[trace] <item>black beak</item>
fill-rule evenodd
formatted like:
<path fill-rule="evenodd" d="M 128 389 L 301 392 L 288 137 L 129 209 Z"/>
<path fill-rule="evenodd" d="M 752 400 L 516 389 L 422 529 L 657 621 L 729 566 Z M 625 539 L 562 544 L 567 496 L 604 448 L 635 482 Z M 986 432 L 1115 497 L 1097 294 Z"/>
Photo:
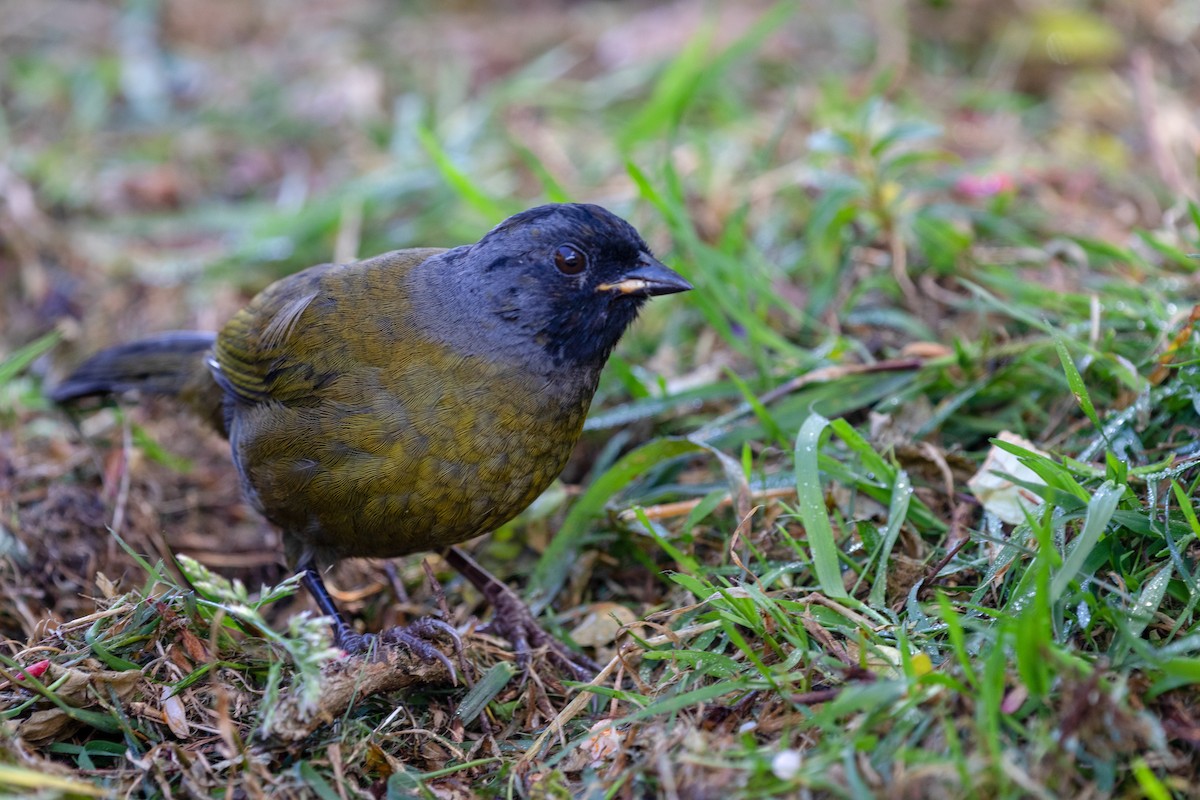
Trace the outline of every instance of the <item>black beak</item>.
<path fill-rule="evenodd" d="M 694 287 L 690 283 L 647 253 L 642 252 L 635 266 L 631 269 L 617 282 L 600 284 L 597 290 L 632 297 L 646 297 L 676 293 L 690 290 Z"/>

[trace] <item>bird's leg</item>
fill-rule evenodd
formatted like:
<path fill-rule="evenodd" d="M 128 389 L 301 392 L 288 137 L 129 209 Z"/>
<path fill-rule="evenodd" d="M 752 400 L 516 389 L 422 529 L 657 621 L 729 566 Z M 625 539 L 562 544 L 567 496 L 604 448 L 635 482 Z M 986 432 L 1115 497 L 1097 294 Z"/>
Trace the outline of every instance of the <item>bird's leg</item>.
<path fill-rule="evenodd" d="M 377 639 L 386 644 L 402 644 L 424 661 L 440 661 L 454 680 L 456 675 L 455 667 L 443 652 L 431 644 L 431 640 L 441 637 L 450 638 L 460 659 L 462 654 L 462 641 L 455 629 L 441 620 L 426 617 L 415 620 L 407 626 L 398 626 L 382 633 Z M 331 619 L 335 645 L 348 654 L 356 655 L 369 652 L 374 646 L 377 636 L 356 633 L 337 608 L 315 565 L 308 561 L 300 566 L 302 583 L 312 596 L 323 614 Z"/>
<path fill-rule="evenodd" d="M 345 652 L 355 654 L 365 652 L 370 649 L 373 637 L 356 633 L 336 606 L 315 565 L 310 562 L 300 565 L 301 581 L 315 601 L 322 614 L 330 618 L 334 636 L 334 644 Z"/>
<path fill-rule="evenodd" d="M 587 657 L 570 649 L 566 645 L 543 630 L 528 605 L 510 588 L 480 565 L 459 547 L 452 547 L 441 553 L 444 559 L 483 594 L 494 609 L 494 618 L 487 628 L 512 643 L 519 666 L 528 667 L 531 649 L 547 648 L 552 659 L 578 680 L 591 680 L 600 668 Z"/>

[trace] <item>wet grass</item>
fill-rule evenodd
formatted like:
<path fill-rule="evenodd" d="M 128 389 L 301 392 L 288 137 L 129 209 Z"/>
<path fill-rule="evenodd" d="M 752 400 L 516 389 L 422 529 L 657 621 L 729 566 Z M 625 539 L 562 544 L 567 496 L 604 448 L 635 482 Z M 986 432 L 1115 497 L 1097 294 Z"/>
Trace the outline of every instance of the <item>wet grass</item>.
<path fill-rule="evenodd" d="M 0 786 L 47 796 L 483 796 L 1184 797 L 1196 786 L 1198 650 L 1197 391 L 1195 155 L 1173 150 L 1183 185 L 1126 142 L 1168 134 L 1095 97 L 1095 85 L 1145 90 L 1121 66 L 1148 53 L 1155 64 L 1187 65 L 1187 47 L 1089 11 L 1070 24 L 1109 50 L 1051 65 L 955 18 L 912 10 L 899 61 L 871 17 L 839 6 L 671 7 L 672 11 L 584 5 L 544 10 L 576 33 L 558 41 L 536 25 L 489 46 L 504 20 L 477 8 L 396 16 L 370 4 L 333 12 L 332 40 L 267 10 L 197 20 L 184 3 L 108 9 L 109 34 L 87 36 L 35 15 L 14 35 L 4 65 L 3 353 L 0 363 L 0 500 L 7 648 L 0 662 L 6 740 Z M 649 306 L 608 367 L 583 441 L 560 486 L 474 551 L 605 668 L 591 684 L 567 683 L 541 662 L 529 676 L 512 670 L 508 650 L 481 634 L 468 636 L 471 685 L 428 684 L 365 699 L 297 741 L 271 733 L 281 702 L 317 690 L 333 657 L 276 559 L 274 534 L 239 502 L 223 446 L 159 408 L 99 412 L 76 429 L 40 396 L 43 380 L 95 346 L 163 327 L 213 327 L 273 277 L 316 262 L 406 246 L 466 243 L 515 209 L 563 198 L 597 201 L 630 218 L 697 291 Z M 437 607 L 418 558 L 395 566 L 352 565 L 337 578 L 350 608 L 371 628 Z M 437 562 L 450 622 L 469 632 L 486 607 Z M 1159 80 L 1164 113 L 1196 91 L 1199 75 Z M 1062 33 L 1037 16 L 1018 16 L 1006 36 Z M 246 38 L 232 59 L 210 43 L 233 30 Z M 458 58 L 428 60 L 441 41 Z M 1008 476 L 990 488 L 971 476 Z"/>

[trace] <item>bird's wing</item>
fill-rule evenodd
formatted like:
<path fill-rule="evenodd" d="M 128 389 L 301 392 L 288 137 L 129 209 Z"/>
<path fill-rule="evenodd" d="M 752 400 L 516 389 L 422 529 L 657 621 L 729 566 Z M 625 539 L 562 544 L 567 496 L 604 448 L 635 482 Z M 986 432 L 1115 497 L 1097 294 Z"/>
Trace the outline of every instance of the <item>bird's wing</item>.
<path fill-rule="evenodd" d="M 362 359 L 363 347 L 370 347 L 373 329 L 386 317 L 390 328 L 396 315 L 403 315 L 407 304 L 402 287 L 402 276 L 440 249 L 413 249 L 392 252 L 367 260 L 344 265 L 322 264 L 288 276 L 267 287 L 225 325 L 217 337 L 211 368 L 214 378 L 230 396 L 245 403 L 275 402 L 302 405 L 318 402 L 320 388 Z"/>

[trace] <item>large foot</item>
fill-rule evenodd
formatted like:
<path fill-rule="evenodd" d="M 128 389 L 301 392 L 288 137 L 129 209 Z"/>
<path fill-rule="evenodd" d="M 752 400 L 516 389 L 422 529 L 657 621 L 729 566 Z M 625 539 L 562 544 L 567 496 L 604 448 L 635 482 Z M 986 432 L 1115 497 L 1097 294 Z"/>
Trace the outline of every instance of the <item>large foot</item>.
<path fill-rule="evenodd" d="M 436 661 L 441 663 L 451 675 L 452 680 L 457 680 L 456 670 L 450 659 L 432 642 L 447 638 L 453 645 L 457 657 L 461 661 L 463 650 L 461 638 L 455 629 L 443 621 L 432 618 L 421 618 L 405 626 L 398 626 L 378 634 L 358 634 L 341 615 L 315 567 L 311 565 L 302 565 L 302 582 L 313 597 L 322 613 L 331 619 L 335 645 L 349 655 L 369 654 L 379 645 L 403 645 L 419 658 L 428 662 Z"/>
<path fill-rule="evenodd" d="M 545 648 L 551 660 L 577 680 L 586 681 L 592 679 L 599 671 L 599 666 L 585 656 L 572 650 L 563 643 L 545 632 L 526 603 L 509 587 L 481 566 L 464 551 L 455 546 L 442 553 L 446 561 L 478 589 L 493 607 L 494 619 L 486 628 L 487 632 L 494 633 L 508 640 L 513 646 L 518 665 L 525 670 L 529 667 L 533 650 Z"/>
<path fill-rule="evenodd" d="M 457 677 L 454 665 L 441 649 L 434 646 L 431 642 L 441 639 L 448 639 L 453 645 L 457 660 L 462 664 L 463 654 L 463 643 L 458 633 L 452 626 L 436 618 L 422 617 L 405 626 L 397 626 L 381 633 L 380 638 L 383 643 L 389 645 L 399 644 L 408 648 L 413 654 L 426 661 L 440 661 L 449 673 L 452 681 L 457 682 Z"/>

